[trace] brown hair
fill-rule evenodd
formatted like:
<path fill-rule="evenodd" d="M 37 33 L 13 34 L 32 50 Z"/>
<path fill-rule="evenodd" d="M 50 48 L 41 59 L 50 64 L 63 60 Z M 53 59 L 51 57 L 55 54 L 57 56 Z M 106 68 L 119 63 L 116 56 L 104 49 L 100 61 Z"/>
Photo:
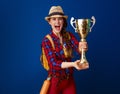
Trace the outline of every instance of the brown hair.
<path fill-rule="evenodd" d="M 66 43 L 67 47 L 68 48 L 63 47 L 64 52 L 67 58 L 71 57 L 70 58 L 72 57 L 72 49 L 70 43 L 70 36 L 68 32 L 66 30 L 67 24 L 67 20 L 64 18 L 63 17 L 64 22 L 63 27 L 61 33 L 61 34 L 63 37 L 63 43 Z"/>

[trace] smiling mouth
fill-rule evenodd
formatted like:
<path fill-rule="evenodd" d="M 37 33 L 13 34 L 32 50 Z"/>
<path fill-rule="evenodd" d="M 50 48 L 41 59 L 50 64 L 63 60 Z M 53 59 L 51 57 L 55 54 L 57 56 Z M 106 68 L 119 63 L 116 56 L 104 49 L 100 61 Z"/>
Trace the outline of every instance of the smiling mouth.
<path fill-rule="evenodd" d="M 58 30 L 60 30 L 60 26 L 56 26 L 54 27 Z"/>

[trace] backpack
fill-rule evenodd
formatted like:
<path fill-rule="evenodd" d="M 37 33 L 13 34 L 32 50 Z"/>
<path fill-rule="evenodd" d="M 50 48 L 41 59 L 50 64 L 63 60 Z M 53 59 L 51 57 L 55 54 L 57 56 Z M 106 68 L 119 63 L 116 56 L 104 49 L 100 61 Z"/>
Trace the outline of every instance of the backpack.
<path fill-rule="evenodd" d="M 42 53 L 40 57 L 40 60 L 45 70 L 46 69 L 48 72 L 49 68 L 48 61 L 45 54 L 44 49 L 42 46 Z M 51 43 L 53 49 L 55 49 L 53 41 L 50 35 L 49 34 L 45 36 L 45 37 L 49 39 Z"/>
<path fill-rule="evenodd" d="M 40 60 L 45 70 L 46 68 L 47 72 L 49 70 L 49 66 L 48 61 L 45 54 L 44 49 L 42 46 L 42 53 L 40 57 Z M 52 46 L 53 50 L 55 50 L 55 47 L 52 39 L 50 35 L 49 34 L 45 36 L 45 37 L 49 39 Z M 63 50 L 66 55 L 66 50 L 63 46 Z M 70 35 L 68 34 L 70 33 L 67 33 L 70 41 L 71 38 Z"/>

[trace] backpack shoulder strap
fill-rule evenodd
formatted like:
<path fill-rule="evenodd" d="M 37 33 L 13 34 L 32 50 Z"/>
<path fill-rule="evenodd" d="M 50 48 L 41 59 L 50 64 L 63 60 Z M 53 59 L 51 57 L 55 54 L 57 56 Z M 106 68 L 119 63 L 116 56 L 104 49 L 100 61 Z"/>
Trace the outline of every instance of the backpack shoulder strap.
<path fill-rule="evenodd" d="M 45 36 L 50 40 L 50 41 L 52 45 L 53 49 L 55 49 L 55 47 L 52 39 L 50 35 L 49 34 Z"/>

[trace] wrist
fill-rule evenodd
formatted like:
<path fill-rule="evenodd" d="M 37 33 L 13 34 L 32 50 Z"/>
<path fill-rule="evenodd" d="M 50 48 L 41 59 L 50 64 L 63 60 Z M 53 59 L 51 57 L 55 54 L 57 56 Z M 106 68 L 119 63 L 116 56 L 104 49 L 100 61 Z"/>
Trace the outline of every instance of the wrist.
<path fill-rule="evenodd" d="M 75 62 L 71 62 L 73 68 L 74 66 L 75 68 Z"/>

